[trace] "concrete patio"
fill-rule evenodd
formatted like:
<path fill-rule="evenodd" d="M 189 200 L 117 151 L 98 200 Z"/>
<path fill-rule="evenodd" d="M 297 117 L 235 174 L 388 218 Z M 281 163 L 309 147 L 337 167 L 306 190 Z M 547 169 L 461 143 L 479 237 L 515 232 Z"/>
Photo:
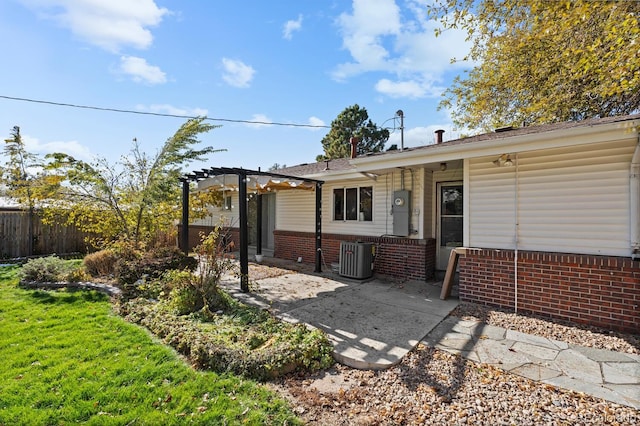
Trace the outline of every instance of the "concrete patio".
<path fill-rule="evenodd" d="M 293 273 L 259 280 L 253 284 L 258 286 L 249 293 L 240 292 L 239 279 L 228 277 L 222 283 L 223 287 L 235 297 L 247 303 L 267 308 L 276 315 L 290 322 L 302 322 L 325 331 L 334 346 L 334 357 L 341 363 L 358 369 L 385 369 L 399 362 L 406 353 L 410 351 L 458 305 L 457 296 L 446 300 L 440 300 L 440 287 L 430 283 L 411 281 L 402 283 L 376 279 L 362 281 L 346 279 L 330 272 L 321 274 Z"/>
<path fill-rule="evenodd" d="M 514 374 L 562 388 L 584 393 L 624 405 L 640 409 L 640 355 L 628 354 L 583 347 L 485 324 L 477 321 L 469 321 L 447 316 L 459 303 L 455 289 L 452 298 L 440 300 L 441 282 L 428 283 L 417 281 L 401 282 L 379 278 L 361 281 L 348 279 L 330 271 L 316 274 L 303 265 L 293 263 L 293 270 L 278 276 L 253 280 L 251 293 L 241 293 L 238 277 L 228 276 L 220 283 L 231 295 L 244 302 L 270 310 L 273 314 L 290 322 L 301 322 L 325 331 L 334 346 L 334 357 L 338 362 L 354 368 L 378 370 L 388 368 L 396 364 L 419 343 L 457 354 L 475 362 L 489 364 Z M 290 269 L 292 262 L 280 265 Z"/>

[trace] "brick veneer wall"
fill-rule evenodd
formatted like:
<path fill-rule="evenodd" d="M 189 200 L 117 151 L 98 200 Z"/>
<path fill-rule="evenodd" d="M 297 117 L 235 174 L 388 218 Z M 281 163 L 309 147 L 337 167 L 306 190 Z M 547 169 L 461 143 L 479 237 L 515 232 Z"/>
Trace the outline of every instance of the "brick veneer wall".
<path fill-rule="evenodd" d="M 200 243 L 201 237 L 201 233 L 208 235 L 212 230 L 213 232 L 214 227 L 208 226 L 189 225 L 189 234 L 188 249 L 191 250 Z M 182 230 L 183 228 L 181 224 L 177 225 L 178 231 L 178 242 L 180 249 L 185 250 L 182 246 Z"/>
<path fill-rule="evenodd" d="M 189 250 L 192 250 L 196 246 L 200 244 L 202 234 L 207 235 L 216 228 L 212 226 L 190 225 L 189 228 Z M 228 240 L 234 243 L 232 250 L 238 250 L 239 244 L 239 228 L 227 228 L 224 232 L 227 236 Z M 178 241 L 180 246 L 182 240 L 182 225 L 178 224 Z"/>
<path fill-rule="evenodd" d="M 322 233 L 322 249 L 324 264 L 339 263 L 340 241 L 358 241 L 374 243 L 376 247 L 375 272 L 399 278 L 425 280 L 433 277 L 435 268 L 435 239 L 422 240 L 398 237 L 379 237 L 333 234 L 326 234 Z M 294 260 L 302 256 L 303 262 L 310 263 L 315 262 L 315 235 L 311 233 L 276 230 L 274 234 L 274 257 Z"/>
<path fill-rule="evenodd" d="M 616 330 L 640 334 L 640 261 L 619 257 L 520 251 L 518 255 L 518 311 Z M 502 250 L 467 249 L 467 253 L 459 258 L 460 279 L 459 288 L 461 300 L 513 309 L 515 295 L 514 252 Z"/>

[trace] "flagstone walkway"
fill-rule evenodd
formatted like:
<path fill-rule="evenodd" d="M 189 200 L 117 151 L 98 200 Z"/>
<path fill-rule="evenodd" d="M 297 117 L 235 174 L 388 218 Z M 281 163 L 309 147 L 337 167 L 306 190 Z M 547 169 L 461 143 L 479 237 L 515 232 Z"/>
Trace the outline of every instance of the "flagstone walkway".
<path fill-rule="evenodd" d="M 640 355 L 617 352 L 579 346 L 489 325 L 476 321 L 464 320 L 454 317 L 447 317 L 422 340 L 424 344 L 446 351 L 458 354 L 472 361 L 489 364 L 514 374 L 561 388 L 577 391 L 620 404 L 640 409 Z"/>

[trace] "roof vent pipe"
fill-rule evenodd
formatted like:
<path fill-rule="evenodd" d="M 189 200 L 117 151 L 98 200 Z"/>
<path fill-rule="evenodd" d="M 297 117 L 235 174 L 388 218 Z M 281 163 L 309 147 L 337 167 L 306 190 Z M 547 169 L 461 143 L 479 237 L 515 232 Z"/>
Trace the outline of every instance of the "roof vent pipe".
<path fill-rule="evenodd" d="M 353 135 L 350 139 L 351 149 L 351 154 L 350 158 L 353 159 L 357 157 L 357 145 L 359 141 L 359 138 L 354 136 Z"/>
<path fill-rule="evenodd" d="M 444 130 L 440 129 L 435 131 L 436 137 L 436 144 L 441 144 L 443 141 L 443 133 L 446 131 Z"/>
<path fill-rule="evenodd" d="M 640 135 L 638 135 L 638 141 L 632 159 L 630 169 L 630 241 L 632 254 L 632 258 L 636 259 L 640 258 Z"/>

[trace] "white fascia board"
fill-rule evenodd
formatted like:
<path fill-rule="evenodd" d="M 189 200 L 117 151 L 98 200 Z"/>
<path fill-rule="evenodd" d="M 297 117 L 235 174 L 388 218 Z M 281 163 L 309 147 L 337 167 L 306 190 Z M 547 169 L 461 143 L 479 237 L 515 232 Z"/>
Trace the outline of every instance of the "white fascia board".
<path fill-rule="evenodd" d="M 314 174 L 304 175 L 305 178 L 312 179 L 321 180 L 325 182 L 335 181 L 340 180 L 361 178 L 366 177 L 358 171 L 352 169 L 348 170 L 331 172 L 318 173 Z"/>

